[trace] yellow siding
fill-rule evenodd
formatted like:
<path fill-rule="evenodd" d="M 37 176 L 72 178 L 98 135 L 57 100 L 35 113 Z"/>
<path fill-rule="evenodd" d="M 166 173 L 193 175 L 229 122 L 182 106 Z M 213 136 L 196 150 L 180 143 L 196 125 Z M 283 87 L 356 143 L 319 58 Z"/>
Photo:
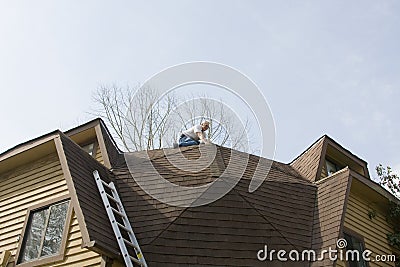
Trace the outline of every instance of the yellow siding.
<path fill-rule="evenodd" d="M 40 160 L 5 175 L 0 175 L 0 251 L 10 250 L 13 256 L 15 256 L 18 243 L 18 239 L 21 234 L 28 207 L 68 194 L 66 182 L 63 176 L 60 164 L 56 155 L 52 155 Z"/>
<path fill-rule="evenodd" d="M 373 203 L 368 203 L 366 199 L 352 192 L 351 192 L 347 206 L 344 225 L 347 228 L 363 236 L 364 237 L 365 247 L 373 252 L 371 258 L 375 257 L 375 255 L 389 255 L 393 253 L 387 241 L 386 234 L 393 231 L 390 225 L 387 223 L 384 212 L 373 206 Z M 394 266 L 394 263 L 385 262 L 370 262 L 370 267 L 379 266 Z M 376 209 L 376 217 L 370 220 L 368 216 L 368 212 L 372 208 Z M 344 266 L 344 264 L 338 262 L 338 266 Z"/>
<path fill-rule="evenodd" d="M 90 250 L 81 248 L 82 241 L 82 237 L 81 233 L 76 216 L 74 215 L 70 225 L 67 244 L 66 243 L 65 257 L 64 261 L 60 262 L 56 264 L 53 263 L 48 265 L 43 265 L 43 267 L 51 267 L 72 266 L 76 267 L 85 266 L 100 266 L 101 260 L 101 255 Z"/>
<path fill-rule="evenodd" d="M 0 174 L 0 251 L 8 250 L 13 254 L 8 266 L 14 266 L 15 259 L 18 243 L 18 239 L 22 233 L 23 226 L 27 213 L 27 208 L 40 203 L 68 194 L 68 189 L 62 171 L 60 163 L 56 155 L 51 155 L 41 160 L 25 166 L 7 174 Z M 100 266 L 101 259 L 100 255 L 87 249 L 81 249 L 82 239 L 81 232 L 75 215 L 74 215 L 69 228 L 68 240 L 66 245 L 65 260 L 56 264 L 43 265 L 48 267 L 53 266 Z"/>
<path fill-rule="evenodd" d="M 97 142 L 96 146 L 97 146 L 96 152 L 95 159 L 100 162 L 100 163 L 104 165 L 104 162 L 101 151 L 99 144 Z"/>

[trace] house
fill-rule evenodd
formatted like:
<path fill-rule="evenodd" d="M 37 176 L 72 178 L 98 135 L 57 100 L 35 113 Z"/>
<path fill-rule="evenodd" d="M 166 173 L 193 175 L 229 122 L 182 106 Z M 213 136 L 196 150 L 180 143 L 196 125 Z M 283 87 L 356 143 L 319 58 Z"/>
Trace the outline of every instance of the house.
<path fill-rule="evenodd" d="M 372 260 L 378 255 L 399 255 L 399 249 L 390 245 L 386 237 L 399 222 L 386 220 L 390 203 L 400 203 L 396 198 L 370 179 L 366 161 L 359 158 L 327 136 L 323 136 L 289 164 L 271 161 L 223 147 L 216 147 L 216 156 L 211 164 L 197 173 L 178 168 L 169 161 L 171 156 L 182 155 L 190 161 L 198 159 L 203 152 L 198 146 L 125 154 L 119 150 L 102 120 L 96 119 L 66 132 L 55 131 L 16 146 L 0 154 L 0 266 L 124 266 L 124 262 L 93 175 L 93 171 L 97 170 L 103 180 L 115 184 L 148 266 L 371 266 L 395 266 L 393 259 L 380 262 L 353 261 L 340 258 L 332 261 L 326 254 L 324 259 L 311 261 L 302 257 L 295 261 L 287 258 L 290 251 L 294 251 L 291 256 L 297 257 L 295 252 L 314 251 L 317 256 L 331 249 L 337 249 L 339 239 L 347 240 L 346 250 L 370 250 Z M 133 176 L 144 177 L 146 181 L 163 190 L 147 167 L 144 155 L 148 157 L 159 175 L 171 183 L 188 187 L 203 185 L 216 181 L 225 170 L 232 158 L 247 158 L 245 170 L 239 182 L 224 196 L 209 204 L 196 207 L 188 207 L 168 205 L 148 195 L 137 183 Z M 272 165 L 268 175 L 256 191 L 250 193 L 248 188 L 258 162 Z M 135 158 L 134 172 L 128 167 L 126 155 Z M 286 262 L 277 258 L 278 250 L 286 251 Z M 273 249 L 275 254 L 267 258 Z"/>

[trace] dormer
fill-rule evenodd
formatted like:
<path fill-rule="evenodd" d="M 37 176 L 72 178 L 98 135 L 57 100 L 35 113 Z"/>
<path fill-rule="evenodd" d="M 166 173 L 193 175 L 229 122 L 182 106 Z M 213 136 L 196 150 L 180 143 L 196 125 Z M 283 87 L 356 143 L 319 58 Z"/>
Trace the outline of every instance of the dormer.
<path fill-rule="evenodd" d="M 352 170 L 361 175 L 365 177 L 369 178 L 369 174 L 366 162 L 350 152 L 350 151 L 344 148 L 332 139 L 328 137 L 327 138 L 325 147 L 326 146 L 321 164 L 321 171 L 319 177 L 321 179 L 331 175 L 347 166 Z"/>
<path fill-rule="evenodd" d="M 94 158 L 108 168 L 111 168 L 113 164 L 117 159 L 120 152 L 118 148 L 103 122 L 101 119 L 96 119 L 91 121 L 72 129 L 64 133 L 81 147 L 85 151 Z"/>
<path fill-rule="evenodd" d="M 311 181 L 314 182 L 329 176 L 346 167 L 369 179 L 369 174 L 366 162 L 355 155 L 328 136 L 324 135 L 315 142 L 306 150 L 289 164 L 296 169 L 299 173 Z"/>

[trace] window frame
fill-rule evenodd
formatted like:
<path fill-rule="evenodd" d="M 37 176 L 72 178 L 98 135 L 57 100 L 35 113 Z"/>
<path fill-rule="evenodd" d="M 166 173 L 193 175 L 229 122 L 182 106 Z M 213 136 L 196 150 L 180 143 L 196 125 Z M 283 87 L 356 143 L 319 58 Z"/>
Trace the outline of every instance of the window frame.
<path fill-rule="evenodd" d="M 71 198 L 69 195 L 48 200 L 44 202 L 39 203 L 30 207 L 28 207 L 23 227 L 21 232 L 15 257 L 15 266 L 20 267 L 31 267 L 61 261 L 65 259 L 65 255 L 66 245 L 68 237 L 69 232 L 67 228 L 69 228 L 72 218 L 73 206 Z M 66 217 L 65 223 L 60 246 L 59 253 L 49 256 L 47 256 L 35 259 L 28 262 L 18 263 L 21 251 L 24 244 L 24 237 L 28 227 L 30 217 L 32 213 L 38 210 L 60 203 L 65 201 L 69 201 Z"/>
<path fill-rule="evenodd" d="M 345 238 L 345 234 L 349 235 L 361 241 L 362 245 L 365 251 L 367 249 L 365 245 L 365 243 L 364 236 L 346 227 L 343 228 L 342 238 Z M 346 267 L 350 267 L 350 262 L 348 261 L 344 261 L 346 266 Z M 370 265 L 368 261 L 365 261 L 367 267 L 371 266 Z M 347 247 L 346 246 L 345 252 L 347 251 Z"/>
<path fill-rule="evenodd" d="M 343 169 L 345 167 L 341 167 L 342 165 L 337 163 L 337 162 L 328 157 L 325 157 L 325 163 L 326 173 L 327 177 L 333 175 L 337 172 Z M 330 174 L 329 175 L 328 166 L 328 162 L 334 166 L 336 171 Z"/>
<path fill-rule="evenodd" d="M 86 146 L 93 144 L 92 155 L 89 154 L 91 153 L 88 153 L 91 157 L 96 158 L 97 152 L 99 146 L 97 141 L 95 140 L 91 140 L 93 141 L 88 141 L 83 143 L 80 145 L 79 145 L 83 151 L 84 150 L 87 153 L 84 148 Z"/>

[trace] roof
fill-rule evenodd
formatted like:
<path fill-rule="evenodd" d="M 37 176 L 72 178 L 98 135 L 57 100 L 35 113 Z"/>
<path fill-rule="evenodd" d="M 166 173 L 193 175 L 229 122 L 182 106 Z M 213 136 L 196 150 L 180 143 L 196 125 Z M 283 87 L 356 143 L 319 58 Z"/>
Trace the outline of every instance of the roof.
<path fill-rule="evenodd" d="M 338 153 L 344 156 L 346 160 L 342 163 L 347 166 L 363 175 L 367 178 L 369 178 L 369 174 L 367 166 L 367 162 L 357 156 L 347 149 L 342 146 L 333 139 L 327 135 L 323 135 L 308 148 L 292 161 L 290 164 L 292 166 L 302 175 L 311 181 L 314 182 L 320 179 L 323 166 L 325 163 L 325 157 L 332 157 L 332 154 Z"/>
<path fill-rule="evenodd" d="M 41 136 L 20 144 L 11 148 L 0 154 L 0 173 L 11 171 L 19 166 L 40 158 L 51 153 L 55 152 L 55 146 L 53 141 L 61 132 L 57 130 Z"/>
<path fill-rule="evenodd" d="M 344 151 L 349 154 L 353 157 L 362 162 L 367 163 L 367 162 L 351 152 L 350 150 L 344 147 L 331 137 L 326 134 L 324 135 L 323 135 L 314 142 L 305 150 L 289 163 L 291 164 L 308 152 L 313 146 L 323 140 L 327 140 L 332 143 L 336 145 L 342 149 Z"/>
<path fill-rule="evenodd" d="M 49 137 L 53 137 L 58 134 L 62 132 L 58 129 L 42 135 L 19 144 L 14 146 L 7 150 L 0 153 L 0 160 L 4 160 L 1 158 L 12 152 L 22 152 L 31 147 L 31 146 L 35 146 L 42 141 Z M 83 124 L 75 127 L 64 132 L 67 136 L 70 136 L 76 134 L 85 130 L 94 127 L 95 125 L 102 124 L 106 130 L 107 128 L 102 119 L 98 118 L 96 118 Z"/>
<path fill-rule="evenodd" d="M 197 207 L 175 207 L 162 203 L 148 195 L 140 188 L 133 178 L 126 165 L 113 170 L 119 190 L 120 195 L 144 254 L 150 266 L 162 264 L 166 266 L 199 266 L 208 264 L 230 266 L 258 266 L 261 262 L 257 260 L 256 253 L 266 245 L 278 250 L 282 248 L 299 250 L 311 248 L 314 206 L 317 188 L 288 165 L 274 161 L 265 182 L 254 193 L 249 193 L 248 189 L 251 177 L 260 158 L 256 156 L 250 156 L 246 171 L 237 185 L 228 193 L 216 201 L 206 205 Z M 186 186 L 202 185 L 215 179 L 213 165 L 198 174 L 191 175 L 174 167 L 163 154 L 162 149 L 149 152 L 151 162 L 167 181 Z M 182 148 L 182 154 L 188 158 L 196 158 L 200 156 L 199 147 Z M 222 147 L 217 147 L 222 156 L 223 164 L 229 160 L 228 155 L 232 153 L 242 153 Z M 134 171 L 136 175 L 148 175 L 147 170 L 138 165 Z M 141 157 L 141 153 L 133 153 L 132 156 Z M 145 177 L 150 181 L 155 178 L 150 175 Z M 173 149 L 166 152 L 173 153 Z M 174 150 L 179 153 L 179 148 Z"/>
<path fill-rule="evenodd" d="M 349 168 L 345 168 L 330 176 L 317 182 L 318 192 L 316 199 L 315 206 L 314 221 L 313 230 L 312 249 L 319 252 L 323 250 L 336 247 L 336 242 L 340 235 L 343 224 L 345 209 L 350 189 L 351 180 Z M 332 263 L 328 258 L 321 262 L 314 262 L 312 266 L 332 266 Z"/>
<path fill-rule="evenodd" d="M 290 166 L 282 163 L 274 162 L 266 180 L 255 192 L 249 193 L 248 188 L 252 174 L 260 157 L 250 156 L 248 165 L 243 178 L 230 192 L 220 199 L 206 206 L 184 208 L 170 206 L 154 199 L 143 191 L 134 180 L 126 165 L 114 169 L 113 173 L 92 158 L 68 137 L 62 134 L 61 141 L 78 202 L 82 213 L 82 224 L 86 227 L 88 235 L 87 246 L 104 251 L 111 255 L 119 255 L 119 250 L 113 232 L 92 175 L 93 170 L 98 170 L 105 181 L 115 181 L 125 208 L 147 261 L 150 266 L 161 264 L 168 266 L 198 266 L 212 263 L 216 265 L 235 266 L 256 266 L 261 263 L 257 260 L 256 253 L 266 244 L 276 249 L 284 248 L 301 250 L 311 247 L 314 206 L 317 187 L 302 177 Z M 196 186 L 212 181 L 217 177 L 215 171 L 219 172 L 229 160 L 230 153 L 242 153 L 218 146 L 222 161 L 212 164 L 200 174 L 193 174 L 189 176 L 171 165 L 162 150 L 149 151 L 151 163 L 160 171 L 165 179 L 186 186 Z M 197 146 L 179 149 L 169 149 L 166 154 L 180 153 L 189 158 L 197 158 L 201 152 Z M 144 174 L 148 170 L 140 168 L 144 165 L 138 165 L 134 172 Z M 143 160 L 143 152 L 138 152 L 131 155 Z M 148 176 L 149 181 L 153 178 Z"/>
<path fill-rule="evenodd" d="M 104 181 L 109 182 L 113 181 L 113 175 L 108 169 L 83 150 L 66 135 L 60 135 L 61 139 L 62 147 L 72 183 L 73 190 L 75 191 L 74 198 L 78 202 L 79 210 L 77 215 L 80 225 L 85 227 L 87 232 L 88 238 L 83 242 L 89 247 L 96 246 L 97 248 L 112 254 L 119 255 L 119 250 L 110 223 L 99 192 L 93 176 L 93 171 L 97 170 Z"/>
<path fill-rule="evenodd" d="M 316 180 L 319 171 L 319 167 L 321 164 L 321 162 L 325 140 L 325 136 L 322 136 L 307 149 L 289 164 L 294 167 L 299 173 L 308 179 L 313 182 Z"/>
<path fill-rule="evenodd" d="M 215 146 L 217 154 L 211 164 L 199 172 L 185 171 L 174 166 L 171 160 L 175 157 L 182 156 L 190 160 L 197 160 L 205 152 L 198 146 L 175 149 L 154 150 L 131 153 L 123 153 L 119 150 L 102 120 L 96 119 L 64 133 L 55 131 L 17 146 L 1 154 L 4 165 L 16 155 L 34 152 L 44 145 L 55 143 L 58 154 L 62 153 L 66 172 L 80 227 L 83 232 L 83 246 L 106 253 L 110 257 L 118 257 L 119 251 L 113 232 L 92 174 L 93 170 L 98 170 L 103 180 L 115 182 L 126 210 L 146 259 L 150 266 L 201 266 L 205 265 L 232 266 L 264 266 L 264 263 L 257 260 L 257 252 L 266 245 L 271 249 L 300 250 L 313 248 L 319 250 L 332 246 L 339 235 L 342 227 L 345 207 L 352 179 L 356 179 L 386 198 L 391 199 L 387 191 L 347 168 L 316 182 L 311 178 L 316 177 L 322 156 L 327 143 L 340 146 L 328 136 L 322 137 L 303 153 L 289 164 L 273 161 L 220 146 Z M 242 161 L 245 157 L 249 157 L 241 180 L 223 197 L 207 205 L 196 207 L 170 206 L 151 197 L 138 185 L 133 176 L 140 176 L 160 190 L 164 190 L 163 185 L 157 184 L 154 173 L 150 172 L 145 163 L 150 163 L 162 177 L 172 183 L 188 187 L 199 186 L 215 181 L 234 159 Z M 74 142 L 70 137 L 95 127 L 97 139 L 102 140 L 111 166 L 111 170 L 99 163 Z M 258 163 L 272 166 L 261 186 L 250 194 L 249 185 Z M 125 160 L 130 157 L 135 158 L 136 164 L 132 175 Z M 298 261 L 292 266 L 309 266 Z M 328 261 L 323 266 L 331 266 Z"/>

